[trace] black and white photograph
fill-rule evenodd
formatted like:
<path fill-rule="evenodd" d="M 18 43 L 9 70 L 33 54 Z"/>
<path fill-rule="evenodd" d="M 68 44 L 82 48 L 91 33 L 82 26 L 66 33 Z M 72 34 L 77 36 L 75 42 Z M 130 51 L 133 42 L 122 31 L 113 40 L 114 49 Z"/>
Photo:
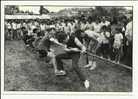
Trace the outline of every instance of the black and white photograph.
<path fill-rule="evenodd" d="M 28 92 L 81 92 L 132 92 L 133 90 L 133 34 L 133 6 L 97 6 L 93 5 L 89 6 L 85 5 L 55 5 L 50 5 L 44 4 L 39 5 L 39 2 L 38 5 L 4 5 L 4 29 L 3 33 L 4 47 L 4 91 L 7 92 L 23 92 L 21 91 Z"/>

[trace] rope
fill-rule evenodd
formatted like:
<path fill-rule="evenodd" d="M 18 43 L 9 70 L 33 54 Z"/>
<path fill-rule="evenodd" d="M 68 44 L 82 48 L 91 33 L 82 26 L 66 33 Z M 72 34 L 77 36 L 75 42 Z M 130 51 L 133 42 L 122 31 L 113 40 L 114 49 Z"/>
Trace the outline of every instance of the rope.
<path fill-rule="evenodd" d="M 113 61 L 103 58 L 101 58 L 101 57 L 87 51 L 86 52 L 85 54 L 89 54 L 87 55 L 92 56 L 104 61 L 109 62 L 116 65 L 120 66 L 127 69 L 132 70 L 132 67 L 130 66 L 128 66 L 124 64 L 119 64 Z M 62 45 L 58 45 L 58 46 L 63 47 Z M 77 51 L 80 52 L 80 50 Z"/>
<path fill-rule="evenodd" d="M 118 65 L 127 69 L 132 70 L 132 68 L 133 67 L 129 66 L 123 64 L 119 64 L 110 60 L 103 58 L 101 58 L 101 57 L 89 52 L 85 52 L 89 55 L 92 56 L 104 61 L 109 62 L 113 64 Z"/>

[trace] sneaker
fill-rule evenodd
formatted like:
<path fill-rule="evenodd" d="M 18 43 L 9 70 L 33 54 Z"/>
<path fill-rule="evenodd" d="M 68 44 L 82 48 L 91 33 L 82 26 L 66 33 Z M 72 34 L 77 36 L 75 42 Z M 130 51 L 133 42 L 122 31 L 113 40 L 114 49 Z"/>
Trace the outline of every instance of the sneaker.
<path fill-rule="evenodd" d="M 103 56 L 100 56 L 100 58 L 103 58 Z"/>
<path fill-rule="evenodd" d="M 119 60 L 118 62 L 117 60 L 117 64 L 120 64 Z"/>
<path fill-rule="evenodd" d="M 87 80 L 85 80 L 84 83 L 85 88 L 88 89 L 90 86 L 89 81 Z"/>
<path fill-rule="evenodd" d="M 92 66 L 92 61 L 89 61 L 89 64 L 85 65 L 84 68 L 87 68 Z"/>
<path fill-rule="evenodd" d="M 63 70 L 57 70 L 56 72 L 55 70 L 55 75 L 59 76 L 62 75 L 60 76 L 65 75 L 66 75 L 66 72 Z"/>
<path fill-rule="evenodd" d="M 91 65 L 90 70 L 94 70 L 96 67 L 96 62 L 94 60 L 92 67 Z"/>
<path fill-rule="evenodd" d="M 29 44 L 26 44 L 26 47 L 29 47 Z"/>

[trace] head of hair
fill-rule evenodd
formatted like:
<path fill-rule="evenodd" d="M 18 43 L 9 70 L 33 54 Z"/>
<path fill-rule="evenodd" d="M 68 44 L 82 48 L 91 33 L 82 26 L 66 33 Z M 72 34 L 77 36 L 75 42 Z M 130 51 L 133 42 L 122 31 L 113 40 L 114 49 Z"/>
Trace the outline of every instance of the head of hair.
<path fill-rule="evenodd" d="M 75 31 L 74 36 L 77 37 L 82 43 L 83 36 L 82 38 L 82 33 L 84 33 L 84 31 L 80 29 L 79 29 Z"/>
<path fill-rule="evenodd" d="M 59 32 L 58 32 L 56 36 L 57 40 L 61 43 L 67 38 L 67 35 L 65 33 Z"/>
<path fill-rule="evenodd" d="M 116 29 L 116 30 L 118 33 L 122 32 L 122 29 L 119 25 Z"/>
<path fill-rule="evenodd" d="M 107 26 L 105 25 L 103 25 L 101 29 L 103 30 L 107 30 Z"/>
<path fill-rule="evenodd" d="M 21 30 L 27 29 L 25 27 L 21 27 Z"/>
<path fill-rule="evenodd" d="M 33 28 L 33 33 L 36 33 L 38 29 L 36 27 L 34 30 Z"/>

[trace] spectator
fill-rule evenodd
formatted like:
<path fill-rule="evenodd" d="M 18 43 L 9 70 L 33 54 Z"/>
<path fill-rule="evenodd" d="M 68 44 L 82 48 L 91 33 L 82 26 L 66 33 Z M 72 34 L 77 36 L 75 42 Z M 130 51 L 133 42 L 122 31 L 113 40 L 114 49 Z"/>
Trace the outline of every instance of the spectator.
<path fill-rule="evenodd" d="M 110 34 L 107 30 L 107 26 L 104 25 L 102 28 L 101 36 L 102 40 L 101 47 L 101 52 L 104 58 L 106 58 L 110 59 L 109 55 L 110 57 Z"/>
<path fill-rule="evenodd" d="M 116 30 L 116 34 L 114 36 L 113 51 L 115 54 L 114 53 L 115 57 L 115 62 L 120 63 L 120 60 L 122 52 L 122 46 L 123 36 L 121 32 L 121 28 L 117 28 Z"/>

